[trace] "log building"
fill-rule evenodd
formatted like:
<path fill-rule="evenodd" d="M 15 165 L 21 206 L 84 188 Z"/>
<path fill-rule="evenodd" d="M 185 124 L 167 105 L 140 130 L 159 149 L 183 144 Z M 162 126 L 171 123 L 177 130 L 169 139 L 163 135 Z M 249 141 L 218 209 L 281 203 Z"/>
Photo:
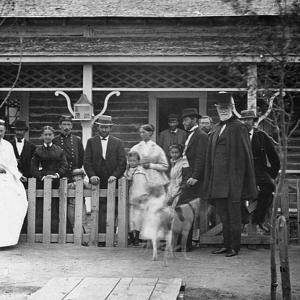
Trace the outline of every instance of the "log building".
<path fill-rule="evenodd" d="M 96 115 L 102 108 L 105 96 L 111 91 L 118 90 L 122 94 L 118 97 L 114 96 L 108 103 L 107 113 L 113 116 L 114 123 L 113 134 L 124 140 L 126 147 L 130 147 L 139 140 L 138 128 L 141 123 L 150 122 L 156 126 L 157 133 L 166 128 L 168 113 L 180 113 L 184 107 L 197 107 L 201 114 L 207 114 L 215 118 L 214 95 L 221 90 L 233 92 L 238 112 L 247 108 L 256 109 L 265 88 L 272 88 L 276 76 L 266 81 L 265 72 L 281 54 L 279 45 L 286 44 L 287 58 L 294 73 L 285 83 L 286 91 L 296 97 L 293 119 L 298 120 L 300 112 L 300 67 L 300 21 L 293 17 L 293 6 L 289 6 L 284 24 L 285 36 L 282 35 L 282 15 L 275 0 L 232 1 L 218 0 L 213 1 L 199 0 L 180 1 L 172 0 L 124 0 L 120 1 L 108 0 L 99 1 L 71 0 L 60 1 L 56 0 L 12 0 L 0 2 L 0 96 L 1 103 L 13 86 L 14 88 L 7 102 L 2 107 L 0 113 L 11 125 L 17 116 L 26 119 L 30 127 L 29 138 L 39 144 L 41 126 L 48 124 L 57 127 L 59 115 L 68 113 L 65 99 L 61 96 L 55 97 L 54 92 L 58 90 L 66 92 L 74 104 L 83 92 L 93 104 Z M 290 145 L 289 170 L 300 170 L 300 129 L 295 133 Z M 74 128 L 81 134 L 81 127 L 79 122 Z"/>

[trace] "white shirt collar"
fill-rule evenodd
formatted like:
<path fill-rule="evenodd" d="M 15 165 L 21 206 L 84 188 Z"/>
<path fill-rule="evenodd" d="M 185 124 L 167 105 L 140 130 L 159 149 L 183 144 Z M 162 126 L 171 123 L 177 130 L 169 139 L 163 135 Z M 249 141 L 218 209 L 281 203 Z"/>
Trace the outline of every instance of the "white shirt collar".
<path fill-rule="evenodd" d="M 53 143 L 50 143 L 48 146 L 45 142 L 44 145 L 46 147 L 50 146 L 48 147 L 51 147 Z"/>

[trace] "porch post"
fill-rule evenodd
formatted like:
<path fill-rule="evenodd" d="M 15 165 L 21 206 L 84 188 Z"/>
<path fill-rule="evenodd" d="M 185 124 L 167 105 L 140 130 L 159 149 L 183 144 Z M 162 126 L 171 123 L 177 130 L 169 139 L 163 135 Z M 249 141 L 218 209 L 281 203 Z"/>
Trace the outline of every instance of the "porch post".
<path fill-rule="evenodd" d="M 93 103 L 92 95 L 93 77 L 93 65 L 91 64 L 84 64 L 83 67 L 83 92 L 87 97 L 90 102 Z M 82 141 L 85 148 L 87 141 L 92 135 L 92 120 L 90 121 L 81 121 L 82 129 Z"/>
<path fill-rule="evenodd" d="M 254 110 L 256 113 L 257 105 L 257 66 L 256 64 L 252 64 L 248 66 L 247 71 L 247 109 L 250 110 Z"/>

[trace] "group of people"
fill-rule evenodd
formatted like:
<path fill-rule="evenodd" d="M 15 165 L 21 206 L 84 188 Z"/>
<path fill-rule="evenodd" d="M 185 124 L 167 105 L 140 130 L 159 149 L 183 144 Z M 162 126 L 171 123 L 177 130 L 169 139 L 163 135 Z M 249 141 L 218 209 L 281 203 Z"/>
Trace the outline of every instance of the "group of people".
<path fill-rule="evenodd" d="M 169 129 L 162 131 L 156 144 L 152 139 L 155 129 L 152 124 L 143 124 L 139 129 L 141 141 L 130 149 L 127 156 L 122 141 L 110 134 L 113 124 L 111 116 L 103 115 L 96 121 L 98 134 L 88 140 L 85 151 L 80 138 L 72 133 L 72 117 L 63 115 L 59 122 L 60 134 L 55 137 L 55 130 L 50 126 L 43 127 L 42 132 L 43 145 L 37 147 L 23 138 L 28 128 L 24 121 L 18 120 L 15 124 L 15 139 L 10 143 L 4 140 L 5 128 L 4 122 L 0 122 L 0 185 L 6 200 L 0 202 L 1 212 L 12 211 L 7 205 L 13 198 L 19 210 L 13 211 L 14 218 L 6 217 L 13 223 L 14 233 L 7 232 L 7 219 L 0 218 L 3 224 L 0 236 L 0 247 L 16 244 L 26 212 L 27 205 L 25 189 L 29 177 L 36 177 L 40 186 L 45 178 L 51 178 L 54 189 L 58 187 L 60 178 L 67 177 L 72 184 L 75 175 L 84 175 L 83 168 L 91 184 L 100 184 L 100 188 L 106 188 L 108 183 L 115 181 L 125 175 L 130 182 L 129 193 L 130 212 L 129 233 L 129 242 L 138 245 L 140 238 L 151 239 L 151 223 L 143 214 L 142 210 L 145 199 L 152 199 L 158 209 L 167 203 L 175 207 L 188 202 L 198 197 L 209 202 L 220 217 L 223 227 L 224 247 L 213 252 L 214 254 L 225 253 L 228 257 L 237 255 L 240 249 L 240 244 L 242 217 L 241 209 L 246 201 L 257 199 L 258 203 L 252 221 L 263 227 L 266 214 L 272 202 L 272 194 L 275 188 L 274 181 L 278 173 L 280 165 L 273 141 L 266 133 L 255 128 L 256 115 L 251 111 L 243 111 L 241 121 L 234 115 L 230 93 L 219 93 L 216 97 L 215 105 L 220 119 L 219 123 L 213 126 L 211 117 L 200 116 L 196 108 L 185 108 L 180 116 L 171 113 L 168 118 Z M 106 232 L 106 198 L 99 198 L 99 232 Z M 74 202 L 68 203 L 68 215 L 70 223 L 74 225 Z M 189 234 L 187 249 L 191 249 L 193 235 Z M 55 201 L 52 205 L 53 215 L 59 209 L 54 207 L 59 202 Z M 37 217 L 42 211 L 42 207 L 37 207 Z M 184 130 L 178 127 L 181 120 Z M 11 221 L 16 219 L 16 211 L 18 216 L 18 221 Z M 14 184 L 18 188 L 9 188 Z M 15 240 L 9 240 L 14 234 Z"/>

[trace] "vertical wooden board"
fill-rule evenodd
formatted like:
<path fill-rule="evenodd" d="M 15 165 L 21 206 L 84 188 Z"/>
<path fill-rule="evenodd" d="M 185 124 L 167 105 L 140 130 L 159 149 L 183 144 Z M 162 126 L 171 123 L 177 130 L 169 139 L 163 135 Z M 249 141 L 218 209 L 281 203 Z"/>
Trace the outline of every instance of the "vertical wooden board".
<path fill-rule="evenodd" d="M 150 300 L 176 300 L 180 292 L 180 289 L 182 285 L 182 279 L 178 278 L 172 278 L 170 279 L 159 279 L 153 292 L 150 298 Z"/>
<path fill-rule="evenodd" d="M 108 184 L 107 197 L 107 211 L 106 230 L 106 247 L 113 247 L 114 243 L 114 237 L 115 217 L 115 205 L 116 187 L 116 183 L 115 181 Z"/>
<path fill-rule="evenodd" d="M 45 179 L 44 182 L 44 190 L 43 209 L 43 243 L 50 243 L 51 241 L 51 209 L 52 189 L 52 179 Z"/>
<path fill-rule="evenodd" d="M 74 277 L 63 278 L 56 277 L 52 279 L 42 288 L 28 297 L 27 299 L 30 300 L 61 300 L 73 290 L 83 279 L 84 278 Z"/>
<path fill-rule="evenodd" d="M 120 278 L 84 278 L 82 282 L 69 294 L 63 299 L 66 300 L 80 300 L 85 299 L 83 300 L 105 299 L 109 296 L 120 280 Z"/>
<path fill-rule="evenodd" d="M 35 241 L 35 232 L 36 212 L 36 179 L 31 177 L 28 181 L 28 203 L 27 222 L 27 242 L 32 243 L 36 242 Z"/>
<path fill-rule="evenodd" d="M 81 245 L 82 241 L 82 223 L 83 203 L 83 180 L 78 180 L 77 182 L 76 180 L 75 200 L 75 211 L 74 230 L 74 244 L 77 245 Z"/>
<path fill-rule="evenodd" d="M 128 208 L 127 185 L 127 181 L 124 176 L 120 180 L 119 178 L 118 187 L 118 247 L 127 247 L 128 241 Z"/>
<path fill-rule="evenodd" d="M 247 87 L 247 109 L 250 110 L 254 110 L 256 113 L 257 105 L 257 66 L 256 64 L 252 64 L 248 66 Z"/>
<path fill-rule="evenodd" d="M 158 278 L 122 278 L 119 283 L 112 292 L 107 299 L 108 300 L 130 300 L 128 299 L 134 300 L 132 299 L 141 300 L 149 300 L 150 297 L 153 292 L 158 281 Z"/>
<path fill-rule="evenodd" d="M 300 179 L 298 179 L 296 185 L 297 191 L 296 189 L 297 197 L 297 227 L 298 239 L 298 243 L 300 243 Z"/>
<path fill-rule="evenodd" d="M 99 235 L 98 234 L 98 228 L 99 208 L 99 196 L 100 192 L 99 189 L 99 185 L 92 185 L 92 195 L 91 200 L 92 204 L 91 221 L 91 238 L 90 236 L 91 241 L 91 245 L 97 246 L 98 244 Z"/>
<path fill-rule="evenodd" d="M 59 200 L 59 230 L 58 243 L 66 243 L 66 234 L 67 214 L 67 178 L 64 178 L 60 180 Z"/>

